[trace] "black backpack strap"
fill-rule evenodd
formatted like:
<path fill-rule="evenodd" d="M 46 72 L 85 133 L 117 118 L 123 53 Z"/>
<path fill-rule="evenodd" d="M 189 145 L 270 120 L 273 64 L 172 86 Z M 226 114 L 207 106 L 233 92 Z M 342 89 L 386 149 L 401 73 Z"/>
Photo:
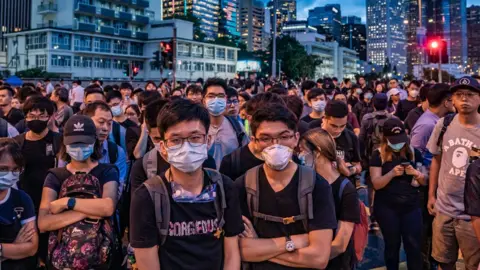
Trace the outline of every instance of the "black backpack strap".
<path fill-rule="evenodd" d="M 441 147 L 443 143 L 443 138 L 449 126 L 453 120 L 456 114 L 449 114 L 445 116 L 443 120 L 443 124 L 442 129 L 439 135 L 437 142 L 437 147 Z"/>
<path fill-rule="evenodd" d="M 218 224 L 218 229 L 221 231 L 224 225 L 225 225 L 224 214 L 226 207 L 226 197 L 224 189 L 223 180 L 222 175 L 216 171 L 211 169 L 204 168 L 205 171 L 213 183 L 216 183 L 218 187 L 219 193 L 220 196 L 215 199 L 214 202 L 217 216 Z"/>
<path fill-rule="evenodd" d="M 169 232 L 170 212 L 170 200 L 167 188 L 163 180 L 160 176 L 156 175 L 143 183 L 147 189 L 154 204 L 156 221 L 156 224 L 160 239 L 160 245 L 163 245 L 165 242 Z"/>
<path fill-rule="evenodd" d="M 8 122 L 5 120 L 1 118 L 0 119 L 0 138 L 7 138 L 9 134 L 8 133 Z"/>
<path fill-rule="evenodd" d="M 62 182 L 69 177 L 72 173 L 65 168 L 52 168 L 54 169 L 50 169 L 48 173 L 49 173 L 53 174 L 56 178 Z"/>
<path fill-rule="evenodd" d="M 110 164 L 115 164 L 118 159 L 118 147 L 116 143 L 109 141 L 107 141 L 108 145 L 108 154 L 109 156 Z"/>
<path fill-rule="evenodd" d="M 121 139 L 120 128 L 120 124 L 114 121 L 112 123 L 112 132 L 115 142 L 117 145 L 121 145 Z"/>
<path fill-rule="evenodd" d="M 247 197 L 247 203 L 250 214 L 253 220 L 253 225 L 256 226 L 258 220 L 255 216 L 259 211 L 259 193 L 258 189 L 259 183 L 259 176 L 260 166 L 264 165 L 259 165 L 247 171 L 245 175 L 245 185 Z"/>
<path fill-rule="evenodd" d="M 240 123 L 233 117 L 229 116 L 226 116 L 226 117 L 232 126 L 237 136 L 237 140 L 240 148 L 242 146 L 243 138 L 244 140 L 245 133 L 242 128 Z"/>
<path fill-rule="evenodd" d="M 302 220 L 306 232 L 308 232 L 308 220 L 312 219 L 314 218 L 313 209 L 313 198 L 312 194 L 315 186 L 316 178 L 317 173 L 313 170 L 311 168 L 299 165 L 299 181 L 300 179 L 298 190 L 298 201 L 300 209 L 300 215 L 307 217 Z"/>

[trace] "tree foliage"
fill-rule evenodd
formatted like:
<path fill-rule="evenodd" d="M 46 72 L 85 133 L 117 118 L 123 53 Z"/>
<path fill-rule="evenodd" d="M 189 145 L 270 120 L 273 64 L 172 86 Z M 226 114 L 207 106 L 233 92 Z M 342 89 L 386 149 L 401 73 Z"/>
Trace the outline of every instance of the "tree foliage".
<path fill-rule="evenodd" d="M 33 69 L 28 69 L 16 72 L 15 75 L 21 78 L 56 78 L 61 77 L 59 74 L 46 72 L 43 69 L 39 68 L 31 68 Z"/>

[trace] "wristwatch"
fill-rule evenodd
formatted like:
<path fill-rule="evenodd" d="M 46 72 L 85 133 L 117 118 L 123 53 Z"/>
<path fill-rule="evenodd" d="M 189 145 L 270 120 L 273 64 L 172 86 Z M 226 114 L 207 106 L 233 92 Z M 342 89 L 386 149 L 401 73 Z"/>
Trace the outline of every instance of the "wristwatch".
<path fill-rule="evenodd" d="M 73 210 L 75 206 L 76 202 L 76 199 L 72 197 L 71 196 L 68 200 L 67 205 L 67 209 L 69 210 Z"/>
<path fill-rule="evenodd" d="M 295 251 L 295 245 L 293 241 L 291 240 L 290 236 L 286 236 L 286 241 L 285 248 L 287 252 L 291 252 Z"/>

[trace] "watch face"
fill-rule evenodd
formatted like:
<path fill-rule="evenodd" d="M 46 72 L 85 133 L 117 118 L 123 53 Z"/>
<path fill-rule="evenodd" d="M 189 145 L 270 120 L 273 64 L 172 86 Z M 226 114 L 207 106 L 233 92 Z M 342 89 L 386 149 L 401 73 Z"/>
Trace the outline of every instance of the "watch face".
<path fill-rule="evenodd" d="M 286 250 L 289 252 L 293 252 L 295 250 L 295 246 L 293 241 L 287 241 L 286 244 Z"/>

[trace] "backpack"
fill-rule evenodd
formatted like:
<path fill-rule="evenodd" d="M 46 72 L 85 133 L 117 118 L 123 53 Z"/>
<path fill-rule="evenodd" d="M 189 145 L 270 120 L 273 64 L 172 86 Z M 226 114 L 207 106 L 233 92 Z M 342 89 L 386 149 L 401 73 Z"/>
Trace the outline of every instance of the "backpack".
<path fill-rule="evenodd" d="M 437 141 L 437 147 L 442 147 L 443 142 L 443 138 L 449 126 L 453 120 L 456 114 L 452 113 L 445 116 L 443 121 L 443 125 Z"/>
<path fill-rule="evenodd" d="M 110 164 L 115 164 L 118 159 L 118 148 L 116 143 L 112 142 L 107 140 L 108 146 L 108 152 Z"/>
<path fill-rule="evenodd" d="M 360 200 L 358 200 L 359 204 L 360 216 L 360 224 L 354 224 L 354 229 L 351 237 L 352 237 L 357 261 L 358 262 L 362 261 L 365 250 L 368 244 L 368 234 L 369 228 L 368 221 L 368 217 L 365 204 Z M 340 203 L 342 199 L 343 193 L 345 186 L 351 181 L 346 178 L 342 182 L 339 191 L 338 196 Z"/>
<path fill-rule="evenodd" d="M 242 127 L 240 123 L 234 117 L 230 116 L 226 116 L 227 120 L 229 121 L 233 128 L 237 137 L 237 139 L 239 147 L 241 147 L 243 142 L 244 137 L 246 136 L 245 132 Z"/>
<path fill-rule="evenodd" d="M 157 155 L 158 151 L 154 148 L 153 148 L 143 156 L 142 161 L 142 165 L 145 173 L 147 177 L 147 179 L 149 179 L 157 175 Z"/>
<path fill-rule="evenodd" d="M 8 122 L 2 118 L 0 118 L 0 138 L 5 138 L 9 137 L 8 130 Z"/>
<path fill-rule="evenodd" d="M 160 246 L 164 244 L 169 233 L 170 215 L 170 196 L 168 192 L 166 184 L 160 176 L 156 175 L 153 177 L 148 179 L 144 184 L 147 189 L 154 204 L 155 209 L 156 223 L 160 239 Z M 220 238 L 224 224 L 225 226 L 224 214 L 226 207 L 226 201 L 222 175 L 215 170 L 203 168 L 203 169 L 207 174 L 212 182 L 217 184 L 219 191 L 215 194 L 220 195 L 215 198 L 214 203 L 217 217 L 218 225 L 216 236 Z"/>
<path fill-rule="evenodd" d="M 121 143 L 121 139 L 120 124 L 114 121 L 112 123 L 112 133 L 114 141 L 117 145 L 122 145 Z"/>
<path fill-rule="evenodd" d="M 258 188 L 259 184 L 259 175 L 260 167 L 264 165 L 262 164 L 247 171 L 245 175 L 245 184 L 247 195 L 247 203 L 250 214 L 253 219 L 253 224 L 255 227 L 259 219 L 261 219 L 273 222 L 282 223 L 286 225 L 298 221 L 302 221 L 305 230 L 308 231 L 308 220 L 314 218 L 313 213 L 313 199 L 312 195 L 316 179 L 316 172 L 307 167 L 299 165 L 299 173 L 298 200 L 300 211 L 300 215 L 289 217 L 281 217 L 264 214 L 259 212 L 259 204 L 260 196 Z"/>
<path fill-rule="evenodd" d="M 51 265 L 57 269 L 63 269 L 67 268 L 72 269 L 84 270 L 93 268 L 98 269 L 109 269 L 110 265 L 113 261 L 113 256 L 116 245 L 116 240 L 114 236 L 114 228 L 109 218 L 104 218 L 94 221 L 87 219 L 82 220 L 67 226 L 55 232 L 51 232 L 49 236 L 48 255 Z M 66 168 L 57 168 L 49 171 L 59 179 L 65 179 L 62 183 L 58 198 L 70 197 L 81 198 L 99 198 L 102 196 L 103 188 L 98 178 L 90 174 L 81 173 L 71 174 Z"/>
<path fill-rule="evenodd" d="M 385 122 L 392 117 L 390 114 L 386 114 L 388 115 L 376 115 L 372 117 L 373 121 L 372 125 L 369 129 L 369 132 L 367 132 L 367 141 L 365 149 L 366 153 L 366 157 L 370 158 L 374 150 L 380 147 L 383 137 L 383 127 Z"/>

